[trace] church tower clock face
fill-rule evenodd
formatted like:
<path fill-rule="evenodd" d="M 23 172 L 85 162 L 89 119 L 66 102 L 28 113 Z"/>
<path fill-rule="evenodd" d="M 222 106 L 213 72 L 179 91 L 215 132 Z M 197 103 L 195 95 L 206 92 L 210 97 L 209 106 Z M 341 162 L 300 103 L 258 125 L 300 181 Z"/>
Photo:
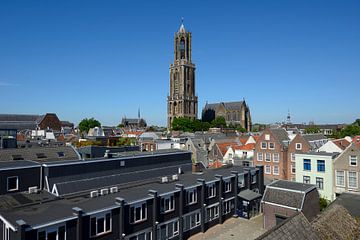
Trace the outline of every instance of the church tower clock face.
<path fill-rule="evenodd" d="M 171 125 L 174 118 L 182 117 L 196 120 L 198 111 L 198 98 L 195 94 L 195 65 L 192 61 L 192 36 L 191 32 L 187 31 L 182 23 L 179 29 L 174 36 L 174 62 L 170 66 L 170 89 L 167 101 L 168 106 L 167 111 L 168 115 L 167 124 L 168 129 L 171 129 Z"/>

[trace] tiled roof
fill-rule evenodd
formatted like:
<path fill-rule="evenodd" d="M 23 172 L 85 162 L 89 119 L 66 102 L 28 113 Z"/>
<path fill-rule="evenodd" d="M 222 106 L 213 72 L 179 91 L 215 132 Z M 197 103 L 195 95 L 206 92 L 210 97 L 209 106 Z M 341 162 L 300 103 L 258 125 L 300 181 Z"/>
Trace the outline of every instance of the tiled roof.
<path fill-rule="evenodd" d="M 321 140 L 325 140 L 328 138 L 326 137 L 321 133 L 317 133 L 315 134 L 303 134 L 302 137 L 308 142 Z"/>
<path fill-rule="evenodd" d="M 360 148 L 360 135 L 358 136 L 354 136 L 353 138 L 353 142 L 356 143 L 359 148 Z"/>
<path fill-rule="evenodd" d="M 254 143 L 250 143 L 242 146 L 236 146 L 235 149 L 240 150 L 254 150 L 256 144 Z"/>
<path fill-rule="evenodd" d="M 339 205 L 335 204 L 331 204 L 324 212 L 311 222 L 312 226 L 315 230 L 320 239 L 334 239 L 339 240 L 356 239 L 360 239 L 360 226 L 357 222 L 348 212 L 345 208 Z"/>
<path fill-rule="evenodd" d="M 216 110 L 217 107 L 222 104 L 225 108 L 225 109 L 230 110 L 241 110 L 245 103 L 244 101 L 239 101 L 237 102 L 225 102 L 206 104 L 204 110 L 213 109 L 211 110 Z"/>
<path fill-rule="evenodd" d="M 304 193 L 288 191 L 278 189 L 274 189 L 267 187 L 264 195 L 262 200 L 265 202 L 272 203 L 284 206 L 299 209 L 303 208 L 302 207 L 302 202 L 305 194 Z"/>
<path fill-rule="evenodd" d="M 223 143 L 216 143 L 218 147 L 222 154 L 223 155 L 225 155 L 228 150 L 229 147 L 235 148 L 239 146 L 237 142 L 225 142 Z"/>
<path fill-rule="evenodd" d="M 275 129 L 270 129 L 270 130 L 273 135 L 282 145 L 287 145 L 284 143 L 290 141 L 289 136 L 288 138 L 288 133 L 284 130 L 286 129 L 281 128 L 277 128 Z"/>
<path fill-rule="evenodd" d="M 335 139 L 337 140 L 333 140 L 332 142 L 337 145 L 340 149 L 345 150 L 345 148 L 349 146 L 350 144 L 350 142 L 345 139 Z"/>
<path fill-rule="evenodd" d="M 278 225 L 274 227 L 256 239 L 257 240 L 295 240 L 293 239 L 300 240 L 320 240 L 320 239 L 312 228 L 311 225 L 303 214 L 300 212 Z"/>
<path fill-rule="evenodd" d="M 209 168 L 219 168 L 223 166 L 223 164 L 219 161 L 218 160 L 214 162 L 209 164 Z"/>
<path fill-rule="evenodd" d="M 347 209 L 348 212 L 354 217 L 360 217 L 360 194 L 356 193 L 347 193 L 345 192 L 338 196 L 334 202 L 335 205 L 335 203 L 342 206 Z"/>

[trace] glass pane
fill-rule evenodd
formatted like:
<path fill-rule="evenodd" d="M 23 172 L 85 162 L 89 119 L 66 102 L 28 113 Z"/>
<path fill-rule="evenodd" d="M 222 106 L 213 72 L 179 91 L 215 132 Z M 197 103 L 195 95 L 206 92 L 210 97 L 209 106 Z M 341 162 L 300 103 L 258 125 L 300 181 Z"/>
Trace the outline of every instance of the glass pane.
<path fill-rule="evenodd" d="M 100 218 L 98 219 L 97 220 L 97 233 L 99 234 L 105 232 L 104 227 L 104 218 Z"/>
<path fill-rule="evenodd" d="M 47 240 L 57 240 L 57 231 L 53 231 L 55 232 L 48 232 L 47 235 Z"/>
<path fill-rule="evenodd" d="M 136 213 L 135 220 L 140 220 L 141 219 L 140 216 L 141 212 L 141 208 L 139 207 L 137 208 L 136 209 Z"/>
<path fill-rule="evenodd" d="M 106 214 L 106 229 L 105 227 L 106 231 L 110 231 L 111 227 L 111 218 L 110 214 Z"/>
<path fill-rule="evenodd" d="M 38 240 L 46 240 L 46 232 L 44 231 L 42 231 L 38 233 Z"/>
<path fill-rule="evenodd" d="M 90 224 L 91 232 L 91 236 L 97 235 L 96 234 L 96 218 L 91 218 Z"/>
<path fill-rule="evenodd" d="M 65 240 L 65 227 L 63 226 L 61 227 L 59 227 L 58 232 L 58 240 Z"/>

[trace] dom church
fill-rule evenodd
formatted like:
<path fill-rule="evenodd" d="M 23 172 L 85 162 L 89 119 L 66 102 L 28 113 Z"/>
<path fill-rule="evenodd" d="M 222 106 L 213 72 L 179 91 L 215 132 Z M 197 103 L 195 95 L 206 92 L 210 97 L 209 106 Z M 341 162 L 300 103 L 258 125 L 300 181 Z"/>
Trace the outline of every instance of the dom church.
<path fill-rule="evenodd" d="M 168 117 L 167 126 L 170 130 L 173 119 L 179 117 L 185 117 L 196 120 L 198 112 L 198 98 L 195 94 L 195 66 L 192 62 L 192 33 L 187 31 L 182 23 L 177 33 L 175 33 L 174 44 L 174 63 L 170 65 L 170 93 L 168 97 Z"/>

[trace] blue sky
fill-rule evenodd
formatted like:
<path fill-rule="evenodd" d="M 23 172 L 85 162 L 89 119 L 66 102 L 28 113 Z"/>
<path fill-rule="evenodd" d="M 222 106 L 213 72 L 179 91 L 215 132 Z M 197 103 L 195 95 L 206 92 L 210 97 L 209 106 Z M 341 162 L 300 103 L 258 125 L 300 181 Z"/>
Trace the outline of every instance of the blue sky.
<path fill-rule="evenodd" d="M 0 1 L 0 108 L 2 113 L 35 113 L 56 112 L 60 118 L 78 123 L 84 117 L 95 117 L 105 125 L 116 125 L 123 116 L 136 117 L 139 106 L 142 115 L 151 124 L 166 125 L 166 97 L 169 91 L 169 65 L 173 59 L 173 34 L 178 29 L 183 16 L 186 29 L 193 32 L 193 60 L 196 65 L 196 91 L 199 97 L 199 110 L 207 102 L 246 100 L 251 107 L 253 122 L 268 123 L 285 120 L 289 108 L 294 122 L 338 123 L 342 122 L 349 123 L 360 116 L 360 13 L 360 0 L 345 0 L 259 1 L 250 0 L 224 1 L 110 1 Z"/>

